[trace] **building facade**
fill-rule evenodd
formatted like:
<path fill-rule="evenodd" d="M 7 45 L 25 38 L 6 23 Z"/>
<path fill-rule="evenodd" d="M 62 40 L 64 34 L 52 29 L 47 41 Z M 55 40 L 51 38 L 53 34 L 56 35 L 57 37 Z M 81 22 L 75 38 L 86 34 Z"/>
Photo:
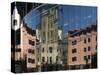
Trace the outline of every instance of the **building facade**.
<path fill-rule="evenodd" d="M 45 9 L 45 8 L 41 10 L 43 14 L 41 14 L 41 24 L 38 26 L 41 28 L 38 29 L 37 27 L 37 29 L 39 33 L 38 32 L 39 41 L 41 42 L 40 46 L 41 44 L 41 49 L 40 52 L 41 50 L 41 55 L 40 59 L 41 65 L 42 66 L 46 64 L 61 64 L 62 62 L 61 57 L 61 53 L 62 49 L 59 42 L 60 41 L 62 40 L 62 30 L 59 28 L 58 23 L 58 12 L 57 8 L 55 8 L 51 7 L 50 9 L 50 7 L 48 8 Z"/>
<path fill-rule="evenodd" d="M 11 53 L 12 67 L 13 67 L 12 70 L 14 72 L 22 72 L 27 71 L 25 72 L 29 71 L 27 72 L 32 71 L 36 71 L 36 61 L 37 63 L 36 56 L 36 32 L 37 31 L 33 30 L 27 26 L 28 25 L 23 22 L 25 21 L 21 21 L 20 18 L 20 13 L 19 15 L 16 5 L 15 8 L 13 11 L 12 18 L 11 16 L 12 21 L 11 32 Z M 13 69 L 14 67 L 14 71 Z"/>
<path fill-rule="evenodd" d="M 90 67 L 91 69 L 92 61 L 92 56 L 96 54 L 97 52 L 97 26 L 95 25 L 90 26 L 92 27 L 88 27 L 84 29 L 69 31 L 68 34 L 68 38 L 67 36 L 68 42 L 68 48 L 67 55 L 68 53 L 67 58 L 67 64 L 69 68 L 69 69 L 73 69 L 78 68 L 76 69 L 80 68 L 84 68 L 87 64 L 89 69 Z"/>

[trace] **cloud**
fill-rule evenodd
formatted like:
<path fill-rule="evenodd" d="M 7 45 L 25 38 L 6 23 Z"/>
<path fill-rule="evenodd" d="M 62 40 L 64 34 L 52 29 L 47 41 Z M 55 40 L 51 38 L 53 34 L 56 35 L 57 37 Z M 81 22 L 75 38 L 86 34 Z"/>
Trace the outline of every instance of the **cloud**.
<path fill-rule="evenodd" d="M 65 23 L 64 26 L 67 26 L 68 24 L 69 23 Z"/>
<path fill-rule="evenodd" d="M 88 18 L 89 18 L 93 17 L 89 15 Z"/>

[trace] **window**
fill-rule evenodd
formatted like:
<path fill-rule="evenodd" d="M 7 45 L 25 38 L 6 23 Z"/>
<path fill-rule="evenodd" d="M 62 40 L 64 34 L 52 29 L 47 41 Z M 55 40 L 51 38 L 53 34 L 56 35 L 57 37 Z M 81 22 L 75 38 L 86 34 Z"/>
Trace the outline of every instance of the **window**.
<path fill-rule="evenodd" d="M 29 44 L 34 46 L 35 45 L 35 41 L 29 40 Z"/>
<path fill-rule="evenodd" d="M 50 57 L 50 63 L 52 63 L 52 57 Z"/>
<path fill-rule="evenodd" d="M 72 53 L 76 53 L 77 51 L 75 47 L 73 50 L 72 48 Z"/>
<path fill-rule="evenodd" d="M 84 48 L 84 52 L 86 52 L 86 48 Z"/>
<path fill-rule="evenodd" d="M 58 56 L 56 56 L 56 61 L 58 61 Z"/>
<path fill-rule="evenodd" d="M 86 39 L 84 39 L 84 43 L 86 43 Z"/>
<path fill-rule="evenodd" d="M 35 53 L 33 49 L 31 52 L 33 55 Z"/>
<path fill-rule="evenodd" d="M 97 49 L 97 44 L 95 47 L 96 51 Z"/>
<path fill-rule="evenodd" d="M 88 55 L 88 59 L 90 59 L 90 55 Z"/>
<path fill-rule="evenodd" d="M 90 45 L 88 48 L 88 51 L 90 51 Z"/>
<path fill-rule="evenodd" d="M 17 52 L 21 52 L 21 50 L 22 49 L 18 48 L 14 50 Z"/>
<path fill-rule="evenodd" d="M 14 18 L 13 23 L 14 26 L 17 25 L 17 20 L 15 19 Z"/>
<path fill-rule="evenodd" d="M 97 40 L 97 35 L 96 37 L 96 42 Z"/>
<path fill-rule="evenodd" d="M 73 42 L 72 40 L 72 45 L 76 45 L 77 43 L 77 41 L 75 39 Z"/>
<path fill-rule="evenodd" d="M 28 62 L 31 63 L 35 63 L 35 59 L 28 58 Z"/>
<path fill-rule="evenodd" d="M 29 48 L 28 53 L 30 53 L 34 54 L 34 50 L 30 49 Z"/>
<path fill-rule="evenodd" d="M 54 48 L 50 47 L 49 48 L 49 52 L 52 53 L 52 49 Z"/>
<path fill-rule="evenodd" d="M 42 62 L 45 62 L 45 57 L 42 57 Z"/>
<path fill-rule="evenodd" d="M 15 40 L 14 40 L 16 45 L 20 44 L 21 42 L 20 38 L 21 32 L 20 34 L 20 30 L 19 28 L 16 32 L 14 37 L 16 37 Z"/>
<path fill-rule="evenodd" d="M 90 40 L 92 39 L 88 38 L 88 42 L 92 41 Z"/>
<path fill-rule="evenodd" d="M 76 57 L 72 57 L 72 61 L 74 62 L 78 60 L 77 59 Z"/>
<path fill-rule="evenodd" d="M 29 48 L 28 53 L 31 53 L 31 49 L 30 50 Z"/>
<path fill-rule="evenodd" d="M 44 52 L 44 48 L 42 48 L 42 52 Z"/>
<path fill-rule="evenodd" d="M 84 56 L 84 60 L 87 60 L 87 58 L 88 57 Z"/>

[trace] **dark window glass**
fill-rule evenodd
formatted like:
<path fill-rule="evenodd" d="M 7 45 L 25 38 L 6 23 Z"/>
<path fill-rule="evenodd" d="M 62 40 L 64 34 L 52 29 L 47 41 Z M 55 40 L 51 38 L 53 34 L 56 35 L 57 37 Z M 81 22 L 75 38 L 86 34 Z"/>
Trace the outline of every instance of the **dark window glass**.
<path fill-rule="evenodd" d="M 91 47 L 90 49 L 90 45 L 88 48 L 88 51 L 90 51 Z"/>
<path fill-rule="evenodd" d="M 45 62 L 45 57 L 42 57 L 42 62 Z"/>
<path fill-rule="evenodd" d="M 29 44 L 34 46 L 35 45 L 35 41 L 29 40 Z"/>
<path fill-rule="evenodd" d="M 56 61 L 58 61 L 58 56 L 56 56 Z"/>
<path fill-rule="evenodd" d="M 76 45 L 77 43 L 77 41 L 75 39 L 73 42 L 72 40 L 72 45 Z"/>
<path fill-rule="evenodd" d="M 84 43 L 86 43 L 86 39 L 84 39 Z"/>
<path fill-rule="evenodd" d="M 88 59 L 90 59 L 90 55 L 88 55 Z"/>
<path fill-rule="evenodd" d="M 84 48 L 84 52 L 86 52 L 86 48 Z"/>
<path fill-rule="evenodd" d="M 76 53 L 77 51 L 75 47 L 73 50 L 72 48 L 72 53 Z"/>
<path fill-rule="evenodd" d="M 50 47 L 49 48 L 49 52 L 52 53 L 52 49 L 54 48 Z"/>
<path fill-rule="evenodd" d="M 31 53 L 31 49 L 30 50 L 29 48 L 28 53 Z"/>
<path fill-rule="evenodd" d="M 97 44 L 95 47 L 96 51 L 97 49 Z"/>
<path fill-rule="evenodd" d="M 72 61 L 74 62 L 78 60 L 77 59 L 76 57 L 72 57 Z"/>
<path fill-rule="evenodd" d="M 88 38 L 88 42 L 92 41 L 90 40 L 92 39 Z"/>
<path fill-rule="evenodd" d="M 30 53 L 34 54 L 34 50 L 30 49 L 29 48 L 28 53 Z"/>
<path fill-rule="evenodd" d="M 52 63 L 52 57 L 50 57 L 50 63 Z"/>
<path fill-rule="evenodd" d="M 28 58 L 28 62 L 31 63 L 35 63 L 35 59 Z"/>
<path fill-rule="evenodd" d="M 35 50 L 30 51 L 32 52 L 32 54 L 36 53 L 33 51 Z"/>
<path fill-rule="evenodd" d="M 96 42 L 97 40 L 97 35 L 96 37 Z"/>
<path fill-rule="evenodd" d="M 42 52 L 44 52 L 44 48 L 42 48 Z"/>

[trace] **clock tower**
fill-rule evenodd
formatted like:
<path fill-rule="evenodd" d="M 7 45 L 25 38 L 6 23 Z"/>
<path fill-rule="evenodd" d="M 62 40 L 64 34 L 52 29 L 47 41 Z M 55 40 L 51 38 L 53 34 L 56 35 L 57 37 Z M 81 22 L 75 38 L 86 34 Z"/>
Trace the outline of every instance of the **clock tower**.
<path fill-rule="evenodd" d="M 19 14 L 15 3 L 15 9 L 14 7 L 13 13 L 11 17 L 11 22 L 12 20 L 11 24 L 11 28 L 16 31 L 17 30 L 20 28 L 20 14 Z"/>

